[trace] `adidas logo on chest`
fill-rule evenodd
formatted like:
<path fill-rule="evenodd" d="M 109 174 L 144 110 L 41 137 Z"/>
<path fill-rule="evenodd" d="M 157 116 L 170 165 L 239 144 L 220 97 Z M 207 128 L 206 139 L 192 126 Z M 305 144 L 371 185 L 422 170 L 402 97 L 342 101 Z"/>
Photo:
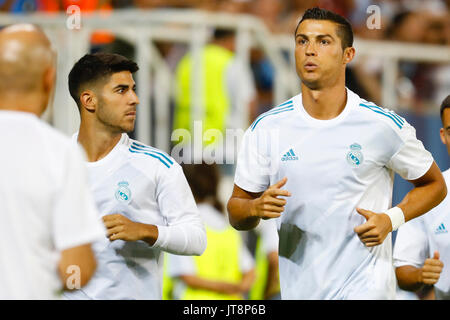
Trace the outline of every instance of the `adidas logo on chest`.
<path fill-rule="evenodd" d="M 448 232 L 444 224 L 445 223 L 441 223 L 435 230 L 435 234 L 438 235 L 436 234 L 441 234 L 448 233 Z"/>
<path fill-rule="evenodd" d="M 292 148 L 289 151 L 282 156 L 281 161 L 288 161 L 299 160 L 299 158 L 294 152 Z"/>

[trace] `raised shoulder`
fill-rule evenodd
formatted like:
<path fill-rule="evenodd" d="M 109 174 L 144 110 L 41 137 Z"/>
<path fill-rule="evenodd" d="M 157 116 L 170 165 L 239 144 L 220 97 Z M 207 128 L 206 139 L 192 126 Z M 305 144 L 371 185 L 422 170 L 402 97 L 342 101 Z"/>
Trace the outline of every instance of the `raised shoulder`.
<path fill-rule="evenodd" d="M 169 155 L 163 151 L 153 147 L 145 145 L 137 141 L 130 139 L 130 142 L 128 146 L 128 151 L 135 156 L 139 158 L 143 157 L 145 159 L 152 161 L 157 161 L 161 165 L 162 165 L 168 169 L 172 168 L 172 167 L 177 165 L 176 161 Z"/>
<path fill-rule="evenodd" d="M 261 125 L 261 123 L 265 122 L 269 119 L 277 119 L 281 117 L 287 117 L 291 114 L 295 107 L 295 105 L 294 107 L 293 97 L 285 102 L 258 116 L 252 124 L 251 125 L 249 130 L 254 131 L 256 127 Z"/>
<path fill-rule="evenodd" d="M 393 111 L 382 107 L 378 106 L 372 102 L 367 101 L 362 98 L 357 107 L 359 111 L 366 113 L 367 115 L 385 122 L 387 123 L 396 130 L 401 130 L 407 123 L 405 119 Z"/>

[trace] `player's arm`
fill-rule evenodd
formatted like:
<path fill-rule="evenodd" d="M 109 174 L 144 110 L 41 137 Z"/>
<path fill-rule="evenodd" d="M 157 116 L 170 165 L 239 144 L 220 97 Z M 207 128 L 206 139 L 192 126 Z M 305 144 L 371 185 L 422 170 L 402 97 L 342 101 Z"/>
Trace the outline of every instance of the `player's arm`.
<path fill-rule="evenodd" d="M 190 275 L 182 275 L 178 278 L 181 280 L 188 286 L 194 289 L 198 289 L 207 290 L 219 293 L 226 294 L 236 294 L 240 293 L 240 288 L 239 284 L 222 281 L 206 279 L 198 276 Z"/>
<path fill-rule="evenodd" d="M 183 221 L 177 225 L 169 226 L 159 226 L 151 224 L 140 223 L 129 219 L 121 214 L 111 214 L 103 217 L 103 222 L 107 230 L 107 236 L 110 241 L 118 240 L 129 241 L 136 241 L 140 240 L 144 241 L 150 246 L 154 246 L 159 238 L 161 243 L 159 246 L 166 251 L 177 254 L 189 254 L 200 255 L 206 247 L 206 239 L 203 239 L 204 233 L 202 226 L 201 221 L 193 221 L 189 220 Z M 164 242 L 160 236 L 159 229 L 165 229 Z M 189 242 L 195 245 L 189 246 Z M 198 242 L 196 238 L 201 238 Z"/>
<path fill-rule="evenodd" d="M 267 281 L 264 294 L 264 299 L 268 299 L 276 294 L 280 292 L 279 274 L 278 251 L 272 251 L 267 254 L 268 264 Z"/>
<path fill-rule="evenodd" d="M 255 276 L 254 270 L 253 269 L 243 274 L 242 280 L 238 283 L 236 283 L 218 280 L 212 280 L 205 278 L 193 275 L 182 275 L 178 278 L 183 281 L 186 285 L 192 288 L 197 289 L 207 290 L 219 293 L 226 294 L 244 294 L 249 291 L 254 280 Z"/>
<path fill-rule="evenodd" d="M 140 223 L 129 219 L 120 214 L 115 214 L 102 217 L 107 230 L 107 235 L 111 241 L 117 240 L 132 241 L 142 240 L 152 246 L 174 254 L 187 255 L 201 255 L 206 248 L 206 232 L 199 214 L 193 197 L 186 179 L 180 166 L 176 164 L 168 171 L 164 171 L 157 181 L 157 193 L 156 197 L 161 214 L 165 217 L 166 225 L 156 225 Z"/>
<path fill-rule="evenodd" d="M 395 244 L 393 250 L 393 263 L 395 267 L 396 275 L 398 284 L 401 289 L 415 292 L 424 289 L 424 285 L 430 285 L 435 284 L 438 280 L 444 264 L 439 259 L 439 252 L 435 251 L 432 258 L 429 257 L 430 248 L 429 237 L 429 228 L 425 222 L 424 218 L 418 218 L 400 227 L 397 233 Z"/>
<path fill-rule="evenodd" d="M 79 284 L 82 287 L 86 285 L 93 275 L 96 269 L 96 260 L 90 244 L 86 244 L 62 250 L 58 268 L 59 274 L 63 284 L 64 290 L 79 289 L 75 286 L 68 287 L 69 278 L 79 275 L 79 279 L 75 279 Z"/>
<path fill-rule="evenodd" d="M 421 269 L 411 265 L 406 265 L 397 267 L 395 271 L 398 283 L 400 288 L 404 290 L 411 291 L 416 291 L 421 289 L 425 285 L 433 285 L 437 283 L 440 277 L 444 264 L 440 259 L 439 252 L 435 251 L 432 258 L 426 259 Z"/>
<path fill-rule="evenodd" d="M 286 199 L 277 198 L 280 196 L 284 196 L 288 197 L 291 195 L 289 191 L 281 189 L 287 183 L 287 178 L 285 177 L 264 191 L 259 193 L 252 193 L 242 189 L 235 184 L 232 194 L 228 202 L 227 207 L 229 215 L 229 220 L 231 225 L 238 230 L 249 230 L 254 228 L 258 225 L 261 218 L 266 219 L 279 217 L 284 210 Z"/>
<path fill-rule="evenodd" d="M 447 189 L 445 181 L 439 168 L 434 161 L 429 170 L 421 178 L 414 180 L 410 180 L 414 187 L 397 206 L 402 209 L 406 222 L 419 216 L 427 212 L 439 204 L 447 195 Z"/>
<path fill-rule="evenodd" d="M 243 274 L 241 281 L 239 285 L 240 289 L 241 294 L 245 294 L 249 292 L 255 280 L 256 274 L 255 275 L 255 270 L 253 267 L 252 269 L 244 273 Z"/>
<path fill-rule="evenodd" d="M 55 248 L 60 252 L 60 259 L 56 267 L 63 283 L 64 289 L 76 289 L 78 285 L 83 286 L 90 280 L 96 269 L 96 260 L 90 244 L 97 240 L 104 238 L 105 230 L 98 218 L 98 212 L 88 186 L 87 181 L 85 166 L 83 162 L 84 158 L 81 148 L 68 145 L 66 150 L 67 154 L 66 163 L 65 174 L 62 178 L 54 206 L 52 223 L 53 233 L 52 231 Z M 67 288 L 69 276 L 75 283 L 70 282 L 75 287 Z"/>
<path fill-rule="evenodd" d="M 417 217 L 427 212 L 440 203 L 445 198 L 447 191 L 445 181 L 440 170 L 434 161 L 428 171 L 420 178 L 413 180 L 408 180 L 415 186 L 397 206 L 401 211 L 397 210 L 383 213 L 377 213 L 359 208 L 357 208 L 357 212 L 365 217 L 367 221 L 363 224 L 358 226 L 354 229 L 363 243 L 368 247 L 375 246 L 381 244 L 389 233 L 397 228 L 401 224 Z"/>
<path fill-rule="evenodd" d="M 104 225 L 107 229 L 107 236 L 110 241 L 118 240 L 131 241 L 135 241 L 142 240 L 146 242 L 151 246 L 155 243 L 158 237 L 158 230 L 157 226 L 150 224 L 146 224 L 133 221 L 129 219 L 121 214 L 113 214 L 107 215 L 102 217 Z"/>

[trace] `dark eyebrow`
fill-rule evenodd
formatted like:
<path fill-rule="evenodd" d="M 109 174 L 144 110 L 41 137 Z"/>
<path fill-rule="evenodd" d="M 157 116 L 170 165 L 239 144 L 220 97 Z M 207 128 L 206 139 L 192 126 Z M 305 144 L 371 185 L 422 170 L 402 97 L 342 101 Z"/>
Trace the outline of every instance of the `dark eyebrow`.
<path fill-rule="evenodd" d="M 320 34 L 322 35 L 318 35 L 317 38 L 320 39 L 327 37 L 329 37 L 333 39 L 335 38 L 329 34 Z M 297 33 L 296 38 L 299 37 L 305 38 L 308 39 L 308 36 L 304 34 L 298 34 Z"/>
<path fill-rule="evenodd" d="M 120 89 L 128 89 L 129 87 L 129 85 L 121 84 L 118 85 L 113 88 L 113 90 Z"/>
<path fill-rule="evenodd" d="M 449 130 L 450 128 L 450 126 L 447 126 L 445 129 L 445 130 Z"/>

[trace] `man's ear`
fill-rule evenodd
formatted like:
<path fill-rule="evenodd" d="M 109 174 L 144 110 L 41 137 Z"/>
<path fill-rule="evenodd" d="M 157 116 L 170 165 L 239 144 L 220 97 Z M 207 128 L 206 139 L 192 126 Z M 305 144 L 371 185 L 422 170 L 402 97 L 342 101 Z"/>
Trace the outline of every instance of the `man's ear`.
<path fill-rule="evenodd" d="M 97 104 L 97 99 L 95 93 L 91 90 L 85 90 L 81 92 L 80 96 L 80 100 L 82 108 L 92 113 L 95 112 Z"/>
<path fill-rule="evenodd" d="M 442 143 L 446 145 L 445 134 L 445 132 L 443 128 L 440 128 L 440 136 Z"/>
<path fill-rule="evenodd" d="M 49 97 L 54 88 L 56 80 L 56 69 L 52 66 L 45 70 L 43 77 L 43 86 L 46 93 Z"/>
<path fill-rule="evenodd" d="M 353 47 L 349 47 L 345 48 L 343 56 L 343 63 L 346 64 L 347 64 L 352 61 L 355 55 L 355 48 Z"/>

